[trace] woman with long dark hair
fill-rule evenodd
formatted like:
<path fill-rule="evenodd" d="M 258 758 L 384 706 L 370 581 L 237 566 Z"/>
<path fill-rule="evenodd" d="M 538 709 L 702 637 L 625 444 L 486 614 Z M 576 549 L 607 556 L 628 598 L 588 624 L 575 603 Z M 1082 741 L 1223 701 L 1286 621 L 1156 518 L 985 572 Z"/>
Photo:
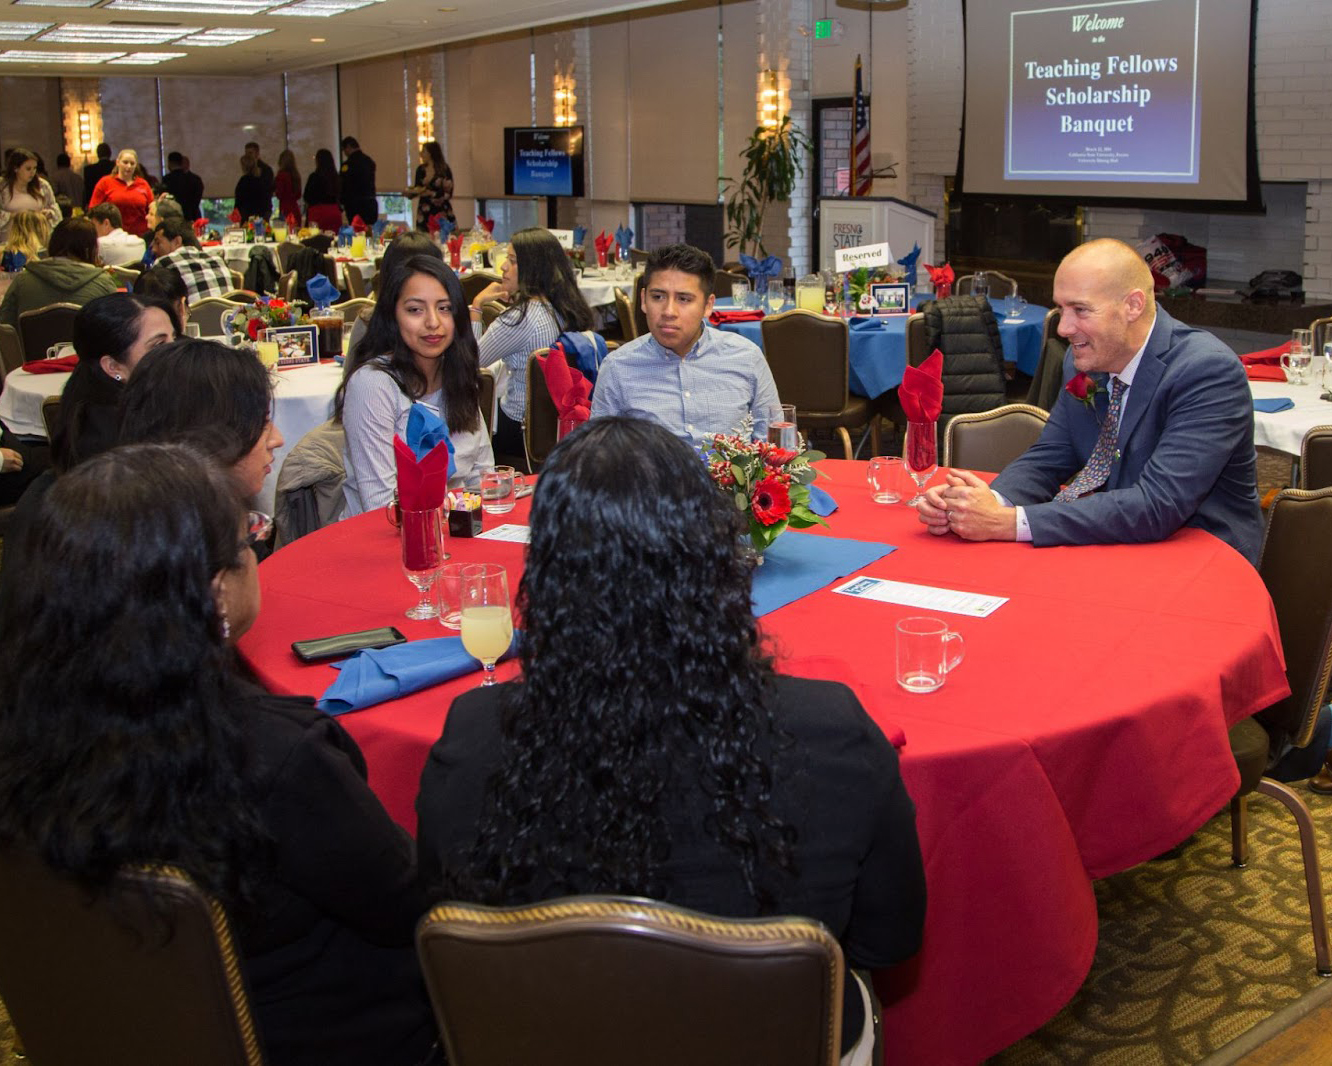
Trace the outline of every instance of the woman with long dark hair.
<path fill-rule="evenodd" d="M 416 214 L 416 226 L 418 230 L 428 231 L 430 217 L 441 215 L 450 222 L 456 224 L 456 219 L 451 203 L 455 179 L 438 142 L 432 140 L 421 144 L 421 164 L 416 168 L 413 185 L 404 192 L 408 198 L 418 198 Z"/>
<path fill-rule="evenodd" d="M 336 232 L 342 227 L 342 213 L 340 205 L 340 175 L 331 151 L 321 148 L 315 152 L 315 167 L 306 180 L 303 196 L 305 202 L 308 224 L 326 232 Z"/>
<path fill-rule="evenodd" d="M 517 598 L 524 629 L 521 681 L 470 691 L 455 701 L 424 771 L 417 808 L 421 875 L 432 895 L 504 906 L 573 893 L 614 893 L 648 896 L 723 916 L 800 913 L 822 920 L 839 938 L 851 967 L 886 967 L 917 951 L 923 922 L 924 884 L 912 804 L 902 785 L 895 750 L 845 685 L 778 676 L 761 648 L 751 605 L 751 565 L 740 543 L 742 521 L 689 446 L 650 421 L 610 417 L 590 421 L 558 444 L 544 464 L 530 515 L 531 540 Z M 865 1038 L 865 992 L 848 979 L 843 1051 Z"/>
<path fill-rule="evenodd" d="M 48 181 L 38 173 L 39 159 L 36 153 L 27 148 L 15 147 L 6 152 L 3 175 L 0 179 L 0 245 L 8 241 L 10 228 L 15 217 L 24 212 L 35 212 L 43 216 L 48 230 L 62 220 L 62 215 L 55 198 L 55 193 Z"/>
<path fill-rule="evenodd" d="M 266 1060 L 277 1066 L 348 1066 L 369 1062 L 410 1066 L 425 1057 L 435 1037 L 411 945 L 413 926 L 421 911 L 411 839 L 393 824 L 366 785 L 364 759 L 346 732 L 305 698 L 271 696 L 240 677 L 231 647 L 258 615 L 260 596 L 252 539 L 269 520 L 242 509 L 225 475 L 185 445 L 143 445 L 111 450 L 64 476 L 44 498 L 31 524 L 7 544 L 0 585 L 0 847 L 28 849 L 94 893 L 104 891 L 120 867 L 164 862 L 180 867 L 225 906 L 233 927 Z"/>
<path fill-rule="evenodd" d="M 299 201 L 302 189 L 301 176 L 296 164 L 294 153 L 289 149 L 284 149 L 279 156 L 279 166 L 274 178 L 274 194 L 278 201 L 278 216 L 284 220 L 290 217 L 300 218 L 300 205 Z"/>
<path fill-rule="evenodd" d="M 476 345 L 458 277 L 446 264 L 430 255 L 413 256 L 387 274 L 366 333 L 347 360 L 342 383 L 335 397 L 335 417 L 346 430 L 344 495 L 349 516 L 384 505 L 391 499 L 396 483 L 393 436 L 404 434 L 412 406 L 420 402 L 444 420 L 453 444 L 456 472 L 451 484 L 462 485 L 473 471 L 494 462 L 490 439 L 479 409 L 480 384 Z"/>
<path fill-rule="evenodd" d="M 596 319 L 577 286 L 567 255 L 550 231 L 536 226 L 515 232 L 511 241 L 511 254 L 504 260 L 501 292 L 513 305 L 492 322 L 481 338 L 478 355 L 481 367 L 503 360 L 509 371 L 507 385 L 499 404 L 499 415 L 494 435 L 495 450 L 506 456 L 524 456 L 523 430 L 526 402 L 526 370 L 529 356 L 534 350 L 550 346 L 563 332 L 594 329 Z M 472 303 L 476 307 L 496 294 L 490 285 Z"/>

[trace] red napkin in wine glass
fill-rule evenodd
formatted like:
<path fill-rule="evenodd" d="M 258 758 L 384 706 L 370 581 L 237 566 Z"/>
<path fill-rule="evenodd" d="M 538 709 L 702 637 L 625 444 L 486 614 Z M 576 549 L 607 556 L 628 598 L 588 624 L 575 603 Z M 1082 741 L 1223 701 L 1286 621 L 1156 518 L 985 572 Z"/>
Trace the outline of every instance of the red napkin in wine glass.
<path fill-rule="evenodd" d="M 237 224 L 242 222 L 243 218 L 238 209 L 233 208 L 233 210 L 228 217 L 231 222 Z"/>
<path fill-rule="evenodd" d="M 475 221 L 484 228 L 487 234 L 493 234 L 495 223 L 495 219 L 477 215 Z"/>
<path fill-rule="evenodd" d="M 299 218 L 293 213 L 289 213 L 286 219 L 288 229 L 294 231 L 299 229 Z"/>
<path fill-rule="evenodd" d="M 443 503 L 448 487 L 449 447 L 442 442 L 418 461 L 414 452 L 401 437 L 394 436 L 394 451 L 397 468 L 397 481 L 399 505 L 404 510 L 429 510 L 437 508 Z"/>
<path fill-rule="evenodd" d="M 951 288 L 955 279 L 953 269 L 946 263 L 941 266 L 935 267 L 924 263 L 924 268 L 928 273 L 934 288 L 936 299 L 947 299 L 951 294 Z"/>
<path fill-rule="evenodd" d="M 463 235 L 459 234 L 455 234 L 447 239 L 447 247 L 450 258 L 450 266 L 455 270 L 461 269 L 461 252 L 463 240 Z"/>
<path fill-rule="evenodd" d="M 594 239 L 594 244 L 597 254 L 599 267 L 606 267 L 611 246 L 614 242 L 613 238 L 608 236 L 604 230 Z"/>
<path fill-rule="evenodd" d="M 937 421 L 941 413 L 944 390 L 941 378 L 943 362 L 943 354 L 937 349 L 918 367 L 907 367 L 898 390 L 899 401 L 909 422 L 928 423 Z"/>
<path fill-rule="evenodd" d="M 357 215 L 353 219 L 351 224 L 354 232 L 359 234 L 367 232 L 368 227 L 361 217 L 362 216 Z"/>
<path fill-rule="evenodd" d="M 591 385 L 579 369 L 569 366 L 566 354 L 559 344 L 551 347 L 547 356 L 539 359 L 548 390 L 556 407 L 558 416 L 561 421 L 569 420 L 580 424 L 590 418 L 590 403 Z"/>
<path fill-rule="evenodd" d="M 196 237 L 201 236 L 207 227 L 208 222 L 206 218 L 200 218 L 193 221 L 192 225 Z"/>

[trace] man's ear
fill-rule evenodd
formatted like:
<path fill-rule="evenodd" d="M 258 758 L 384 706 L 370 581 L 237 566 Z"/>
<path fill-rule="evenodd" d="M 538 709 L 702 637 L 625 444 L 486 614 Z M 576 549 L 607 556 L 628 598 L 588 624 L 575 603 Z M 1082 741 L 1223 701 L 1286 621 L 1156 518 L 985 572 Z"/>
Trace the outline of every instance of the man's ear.
<path fill-rule="evenodd" d="M 1146 297 L 1143 290 L 1134 288 L 1124 298 L 1128 321 L 1132 323 L 1138 320 L 1144 312 L 1146 305 Z"/>

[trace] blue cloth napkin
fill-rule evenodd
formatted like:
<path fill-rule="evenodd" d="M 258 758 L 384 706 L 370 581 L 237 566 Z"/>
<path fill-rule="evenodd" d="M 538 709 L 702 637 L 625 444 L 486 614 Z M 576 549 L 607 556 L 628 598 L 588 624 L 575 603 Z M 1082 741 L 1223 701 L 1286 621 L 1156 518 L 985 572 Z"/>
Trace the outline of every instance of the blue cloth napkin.
<path fill-rule="evenodd" d="M 1290 398 L 1281 397 L 1266 399 L 1254 399 L 1253 404 L 1256 411 L 1267 413 L 1276 413 L 1292 409 L 1295 405 Z"/>
<path fill-rule="evenodd" d="M 918 243 L 914 243 L 912 251 L 896 261 L 905 268 L 904 281 L 914 289 L 917 283 L 917 263 L 921 253 Z"/>
<path fill-rule="evenodd" d="M 621 225 L 615 229 L 615 237 L 621 251 L 627 256 L 629 250 L 632 245 L 634 236 L 634 232 L 631 228 Z"/>
<path fill-rule="evenodd" d="M 346 244 L 350 244 L 355 234 L 353 227 L 349 225 L 342 227 L 338 232 L 338 241 L 339 245 Z"/>
<path fill-rule="evenodd" d="M 760 617 L 808 595 L 872 563 L 896 550 L 895 546 L 881 543 L 786 532 L 763 553 L 764 561 L 754 572 L 752 596 L 755 617 Z"/>
<path fill-rule="evenodd" d="M 771 278 L 780 276 L 782 269 L 782 260 L 778 257 L 770 255 L 761 261 L 752 256 L 741 254 L 738 259 L 753 281 L 757 281 L 761 278 Z"/>
<path fill-rule="evenodd" d="M 838 507 L 836 500 L 828 492 L 812 484 L 808 486 L 810 494 L 809 509 L 822 518 L 832 514 Z"/>
<path fill-rule="evenodd" d="M 592 330 L 586 331 L 568 331 L 561 334 L 556 341 L 564 350 L 569 364 L 575 367 L 595 386 L 600 366 L 608 356 L 608 347 L 604 337 Z"/>
<path fill-rule="evenodd" d="M 413 641 L 387 648 L 361 651 L 345 661 L 330 664 L 340 672 L 337 680 L 326 690 L 316 705 L 331 716 L 365 708 L 410 694 L 481 669 L 483 665 L 464 650 L 460 637 L 441 637 Z M 511 657 L 517 649 L 520 634 L 516 631 L 514 639 L 501 661 Z"/>
<path fill-rule="evenodd" d="M 586 227 L 582 226 L 574 226 L 572 232 L 572 236 L 573 244 L 575 248 L 583 246 L 586 238 Z"/>
<path fill-rule="evenodd" d="M 456 223 L 446 218 L 441 217 L 439 221 L 438 232 L 440 240 L 445 240 L 456 230 Z"/>
<path fill-rule="evenodd" d="M 449 456 L 448 474 L 450 478 L 456 473 L 455 450 L 446 426 L 437 413 L 421 403 L 414 403 L 411 408 L 405 434 L 405 441 L 412 450 L 418 462 L 422 460 L 441 443 L 446 444 Z"/>
<path fill-rule="evenodd" d="M 340 294 L 336 287 L 324 274 L 317 274 L 306 283 L 307 292 L 317 307 L 330 306 L 338 301 Z"/>
<path fill-rule="evenodd" d="M 388 223 L 388 219 L 380 219 L 371 225 L 372 232 L 376 238 L 380 238 Z"/>
<path fill-rule="evenodd" d="M 883 319 L 865 316 L 852 317 L 849 323 L 849 329 L 858 332 L 879 331 L 885 328 L 885 324 Z"/>

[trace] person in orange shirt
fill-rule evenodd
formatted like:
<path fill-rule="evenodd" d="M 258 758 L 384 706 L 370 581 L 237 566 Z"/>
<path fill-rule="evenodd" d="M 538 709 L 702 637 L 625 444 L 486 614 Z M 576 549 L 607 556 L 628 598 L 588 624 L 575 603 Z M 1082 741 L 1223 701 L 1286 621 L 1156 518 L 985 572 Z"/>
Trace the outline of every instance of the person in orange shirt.
<path fill-rule="evenodd" d="M 153 198 L 153 193 L 147 181 L 135 175 L 138 164 L 137 153 L 132 149 L 122 149 L 116 159 L 116 166 L 112 173 L 100 179 L 93 190 L 90 202 L 90 208 L 105 202 L 113 203 L 121 212 L 123 229 L 128 233 L 142 237 L 148 232 L 147 217 L 148 208 Z"/>

